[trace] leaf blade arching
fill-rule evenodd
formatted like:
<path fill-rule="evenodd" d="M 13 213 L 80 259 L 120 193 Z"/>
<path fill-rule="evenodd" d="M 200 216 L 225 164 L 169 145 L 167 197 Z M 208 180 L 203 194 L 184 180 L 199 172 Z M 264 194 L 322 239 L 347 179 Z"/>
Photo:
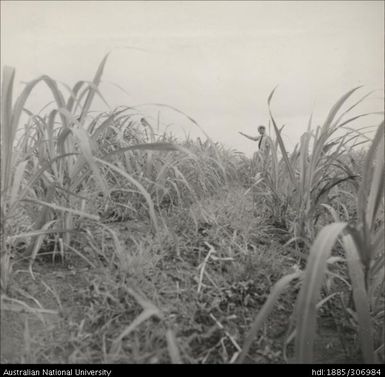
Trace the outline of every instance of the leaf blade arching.
<path fill-rule="evenodd" d="M 285 276 L 283 277 L 274 285 L 268 298 L 259 312 L 252 325 L 250 330 L 249 330 L 243 346 L 242 351 L 237 360 L 237 363 L 243 363 L 244 360 L 256 335 L 269 314 L 270 314 L 274 307 L 275 302 L 277 301 L 283 291 L 292 280 L 299 278 L 302 274 L 302 270 Z"/>
<path fill-rule="evenodd" d="M 358 324 L 358 332 L 361 345 L 361 348 L 365 362 L 366 363 L 372 364 L 376 362 L 375 358 L 372 325 L 370 315 L 370 309 L 368 297 L 368 294 L 365 288 L 365 278 L 357 246 L 350 234 L 348 234 L 343 236 L 343 245 L 345 250 L 350 278 L 352 285 L 353 297 L 357 314 Z"/>
<path fill-rule="evenodd" d="M 313 348 L 316 330 L 316 308 L 325 271 L 327 260 L 338 237 L 346 226 L 346 223 L 334 223 L 326 226 L 322 229 L 316 238 L 311 248 L 301 289 L 296 304 L 297 321 L 296 356 L 298 363 L 313 363 Z"/>

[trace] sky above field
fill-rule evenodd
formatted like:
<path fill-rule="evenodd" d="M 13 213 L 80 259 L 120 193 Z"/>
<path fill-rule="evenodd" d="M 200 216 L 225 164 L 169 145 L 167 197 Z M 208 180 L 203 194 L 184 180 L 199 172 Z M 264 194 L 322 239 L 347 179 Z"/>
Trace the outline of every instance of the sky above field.
<path fill-rule="evenodd" d="M 77 80 L 91 80 L 104 55 L 111 51 L 103 76 L 102 91 L 110 106 L 158 103 L 171 105 L 195 119 L 210 137 L 249 155 L 256 149 L 256 143 L 242 137 L 238 131 L 256 135 L 258 126 L 269 122 L 267 99 L 272 89 L 278 85 L 272 104 L 274 114 L 279 124 L 285 124 L 284 138 L 290 150 L 305 130 L 309 116 L 313 111 L 316 124 L 325 118 L 328 111 L 341 95 L 356 86 L 363 85 L 362 95 L 372 90 L 377 91 L 361 106 L 362 112 L 383 110 L 384 66 L 384 3 L 380 1 L 314 1 L 260 2 L 254 1 L 173 2 L 52 1 L 1 1 L 1 63 L 16 67 L 17 92 L 22 88 L 23 83 L 44 74 L 72 86 Z M 169 129 L 180 136 L 182 131 L 198 137 L 199 132 L 182 117 L 163 109 L 158 116 L 162 125 L 172 124 Z M 37 111 L 50 100 L 45 88 L 39 88 L 26 106 Z M 142 108 L 156 124 L 158 111 L 146 106 Z M 378 124 L 379 117 L 371 116 L 364 125 Z M 97 103 L 97 109 L 106 110 L 101 103 Z"/>

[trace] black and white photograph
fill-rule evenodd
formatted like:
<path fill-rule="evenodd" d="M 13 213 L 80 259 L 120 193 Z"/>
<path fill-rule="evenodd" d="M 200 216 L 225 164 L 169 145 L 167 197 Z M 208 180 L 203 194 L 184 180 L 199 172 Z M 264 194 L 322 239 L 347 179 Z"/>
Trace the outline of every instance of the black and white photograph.
<path fill-rule="evenodd" d="M 286 366 L 308 364 L 307 376 L 384 376 L 385 369 L 384 129 L 384 1 L 1 1 L 1 340 L 0 357 L 2 375 L 46 376 L 114 376 L 118 372 L 115 366 L 152 364 Z"/>

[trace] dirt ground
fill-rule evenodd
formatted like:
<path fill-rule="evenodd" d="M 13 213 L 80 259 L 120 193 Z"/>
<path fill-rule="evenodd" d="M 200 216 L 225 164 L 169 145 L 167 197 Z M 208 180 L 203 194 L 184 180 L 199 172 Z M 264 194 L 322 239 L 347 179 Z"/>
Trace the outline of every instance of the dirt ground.
<path fill-rule="evenodd" d="M 35 282 L 26 270 L 18 272 L 18 283 L 39 302 L 42 307 L 56 312 L 56 314 L 42 314 L 42 320 L 32 313 L 1 310 L 1 363 L 67 363 L 74 359 L 73 354 L 74 350 L 71 346 L 70 334 L 72 323 L 80 323 L 84 318 L 84 309 L 79 302 L 89 282 L 97 271 L 92 271 L 85 267 L 75 267 L 58 264 L 52 265 L 47 264 L 35 267 Z M 352 363 L 360 361 L 347 359 L 339 335 L 333 325 L 326 322 L 320 329 L 320 336 L 315 346 L 316 361 L 320 363 Z M 282 362 L 281 354 L 274 354 L 272 345 L 266 344 L 256 351 L 256 359 L 246 362 L 271 363 Z M 280 323 L 281 319 L 278 312 L 275 319 L 275 330 L 274 343 L 281 343 L 285 332 L 285 323 Z M 36 345 L 40 347 L 43 342 L 47 342 L 42 349 L 50 348 L 49 357 L 44 356 L 44 352 L 38 353 L 32 351 Z M 51 288 L 52 292 L 46 288 L 45 284 Z M 196 348 L 203 346 L 197 343 Z"/>
<path fill-rule="evenodd" d="M 112 225 L 126 248 L 134 247 L 133 238 L 137 240 L 138 252 L 131 259 L 131 265 L 127 273 L 148 299 L 159 307 L 167 318 L 164 322 L 172 325 L 176 340 L 180 348 L 182 363 L 227 363 L 237 350 L 227 334 L 231 334 L 241 348 L 246 333 L 256 315 L 266 300 L 275 281 L 288 272 L 293 262 L 289 253 L 285 253 L 279 235 L 248 236 L 255 245 L 248 254 L 238 256 L 239 261 L 212 261 L 207 267 L 208 276 L 198 294 L 199 267 L 207 254 L 207 244 L 225 250 L 230 241 L 226 237 L 218 215 L 216 225 L 201 225 L 195 235 L 182 217 L 176 219 L 173 228 L 178 233 L 178 226 L 186 231 L 177 238 L 168 236 L 157 243 L 148 235 L 147 225 L 133 222 L 119 223 Z M 125 283 L 114 283 L 120 275 L 108 269 L 94 256 L 92 268 L 85 260 L 74 255 L 62 261 L 53 262 L 52 257 L 38 257 L 33 266 L 34 279 L 30 274 L 27 261 L 17 261 L 13 268 L 9 297 L 18 298 L 39 309 L 37 313 L 3 306 L 1 312 L 1 363 L 90 363 L 113 362 L 106 355 L 106 345 L 140 314 L 140 307 L 122 291 Z M 283 347 L 298 290 L 290 289 L 280 300 L 260 334 L 255 338 L 246 363 L 284 363 Z M 318 336 L 315 346 L 315 363 L 359 363 L 354 335 L 337 323 L 329 314 L 319 318 Z M 116 363 L 171 363 L 161 327 L 155 320 L 148 320 L 130 335 L 124 343 L 126 357 L 114 359 Z M 259 229 L 248 210 L 237 217 L 230 214 L 233 240 L 239 229 Z M 289 361 L 293 351 L 293 341 L 287 348 Z M 85 248 L 82 252 L 88 255 L 89 251 Z"/>

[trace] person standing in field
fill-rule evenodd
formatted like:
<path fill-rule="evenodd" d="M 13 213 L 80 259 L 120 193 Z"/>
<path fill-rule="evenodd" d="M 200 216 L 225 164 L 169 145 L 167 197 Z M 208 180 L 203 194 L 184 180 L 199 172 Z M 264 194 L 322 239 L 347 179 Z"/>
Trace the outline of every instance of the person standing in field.
<path fill-rule="evenodd" d="M 258 146 L 260 158 L 262 159 L 262 162 L 263 170 L 265 170 L 267 164 L 270 151 L 272 145 L 272 141 L 270 137 L 269 136 L 265 134 L 266 128 L 265 126 L 261 125 L 258 127 L 258 131 L 260 135 L 255 137 L 239 132 L 241 135 L 251 140 L 256 141 L 258 142 Z"/>

